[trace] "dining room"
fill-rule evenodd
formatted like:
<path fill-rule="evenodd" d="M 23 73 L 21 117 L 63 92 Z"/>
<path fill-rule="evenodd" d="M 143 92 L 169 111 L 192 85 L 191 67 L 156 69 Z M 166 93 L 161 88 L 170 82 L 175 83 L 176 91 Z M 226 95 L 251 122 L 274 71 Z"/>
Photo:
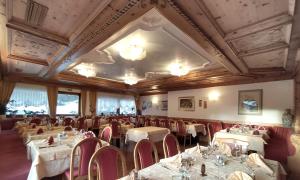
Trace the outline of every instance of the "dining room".
<path fill-rule="evenodd" d="M 247 180 L 296 180 L 300 179 L 300 24 L 300 0 L 294 0 L 88 0 L 0 0 L 0 179 L 7 180 L 95 180 Z"/>

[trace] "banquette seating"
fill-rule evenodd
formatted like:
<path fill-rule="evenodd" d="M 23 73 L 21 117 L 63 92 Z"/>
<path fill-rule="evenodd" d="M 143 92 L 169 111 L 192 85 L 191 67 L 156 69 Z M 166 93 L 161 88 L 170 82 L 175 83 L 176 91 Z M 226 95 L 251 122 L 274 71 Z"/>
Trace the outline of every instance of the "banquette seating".
<path fill-rule="evenodd" d="M 265 158 L 275 160 L 280 162 L 286 164 L 288 156 L 291 156 L 295 154 L 295 148 L 292 144 L 290 138 L 292 133 L 292 129 L 276 126 L 265 126 L 265 128 L 269 130 L 270 139 L 265 146 Z M 205 124 L 207 128 L 207 136 L 209 142 L 213 139 L 215 133 L 222 129 L 230 128 L 231 127 L 235 125 L 235 123 L 227 123 L 220 121 L 216 120 L 196 119 L 192 119 L 176 118 L 172 117 L 172 118 L 165 117 L 164 119 L 168 119 L 170 123 L 175 123 L 176 121 L 184 119 L 185 122 L 188 122 Z M 163 119 L 162 117 L 159 118 Z"/>

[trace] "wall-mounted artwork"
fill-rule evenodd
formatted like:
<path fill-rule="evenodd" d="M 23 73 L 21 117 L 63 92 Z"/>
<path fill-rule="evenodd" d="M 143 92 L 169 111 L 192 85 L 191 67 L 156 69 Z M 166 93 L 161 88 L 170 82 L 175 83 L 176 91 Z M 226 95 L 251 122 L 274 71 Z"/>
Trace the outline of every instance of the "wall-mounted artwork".
<path fill-rule="evenodd" d="M 199 107 L 202 107 L 202 100 L 199 100 Z"/>
<path fill-rule="evenodd" d="M 238 114 L 241 115 L 261 115 L 262 113 L 262 99 L 263 93 L 262 89 L 258 89 L 256 90 L 247 90 L 239 91 L 238 102 Z"/>
<path fill-rule="evenodd" d="M 179 111 L 195 111 L 195 100 L 194 96 L 189 96 L 191 97 L 179 97 L 178 99 L 178 103 Z"/>
<path fill-rule="evenodd" d="M 168 109 L 168 101 L 161 101 L 160 108 L 161 111 L 167 111 Z"/>
<path fill-rule="evenodd" d="M 143 101 L 142 105 L 142 109 L 143 111 L 148 109 L 152 108 L 152 101 Z"/>

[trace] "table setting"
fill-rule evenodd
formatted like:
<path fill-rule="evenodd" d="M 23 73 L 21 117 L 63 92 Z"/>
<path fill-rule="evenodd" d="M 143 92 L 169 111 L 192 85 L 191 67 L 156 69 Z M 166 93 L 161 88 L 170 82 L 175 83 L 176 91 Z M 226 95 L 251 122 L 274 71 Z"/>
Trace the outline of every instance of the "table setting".
<path fill-rule="evenodd" d="M 158 142 L 162 141 L 166 134 L 170 133 L 170 130 L 166 128 L 150 126 L 145 127 L 135 128 L 130 129 L 126 132 L 125 143 L 126 143 L 129 141 L 138 142 L 143 139 L 148 139 L 154 142 Z"/>
<path fill-rule="evenodd" d="M 92 132 L 77 131 L 75 128 L 70 132 L 61 131 L 52 136 L 41 139 L 31 140 L 27 145 L 27 156 L 29 160 L 32 160 L 32 164 L 27 180 L 41 179 L 45 177 L 50 177 L 58 175 L 62 173 L 69 168 L 70 164 L 70 158 L 71 152 L 74 146 L 79 142 L 85 138 L 90 137 L 96 137 Z M 78 163 L 79 148 L 76 153 L 75 162 L 75 167 Z M 110 145 L 106 142 L 101 140 L 102 146 Z"/>
<path fill-rule="evenodd" d="M 231 139 L 243 141 L 248 143 L 249 144 L 248 149 L 256 152 L 260 154 L 264 155 L 264 145 L 267 144 L 267 143 L 270 138 L 266 129 L 253 128 L 249 126 L 234 126 L 231 128 L 227 128 L 219 131 L 214 134 L 214 139 L 213 137 L 212 143 L 214 143 L 220 139 Z"/>
<path fill-rule="evenodd" d="M 231 155 L 224 153 L 223 149 L 218 146 L 210 146 L 206 147 L 197 145 L 197 146 L 186 150 L 182 153 L 165 159 L 161 159 L 160 162 L 141 170 L 137 172 L 137 179 L 146 179 L 150 180 L 154 179 L 173 180 L 197 180 L 204 179 L 211 180 L 209 179 L 236 180 L 264 180 L 268 179 L 273 180 L 279 180 L 283 176 L 287 174 L 279 162 L 271 160 L 265 159 L 260 155 L 256 153 L 253 153 L 249 155 L 240 153 L 236 156 Z M 120 179 L 124 180 L 131 179 L 130 175 Z"/>

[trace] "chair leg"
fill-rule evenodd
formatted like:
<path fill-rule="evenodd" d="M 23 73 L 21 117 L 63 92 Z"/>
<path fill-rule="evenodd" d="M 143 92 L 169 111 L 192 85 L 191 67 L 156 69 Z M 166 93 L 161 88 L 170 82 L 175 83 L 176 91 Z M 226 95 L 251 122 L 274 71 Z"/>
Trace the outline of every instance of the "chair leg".
<path fill-rule="evenodd" d="M 184 136 L 184 149 L 186 145 L 186 136 Z"/>
<path fill-rule="evenodd" d="M 192 137 L 190 133 L 189 137 L 190 135 L 189 139 L 190 137 L 190 146 L 191 144 Z"/>

